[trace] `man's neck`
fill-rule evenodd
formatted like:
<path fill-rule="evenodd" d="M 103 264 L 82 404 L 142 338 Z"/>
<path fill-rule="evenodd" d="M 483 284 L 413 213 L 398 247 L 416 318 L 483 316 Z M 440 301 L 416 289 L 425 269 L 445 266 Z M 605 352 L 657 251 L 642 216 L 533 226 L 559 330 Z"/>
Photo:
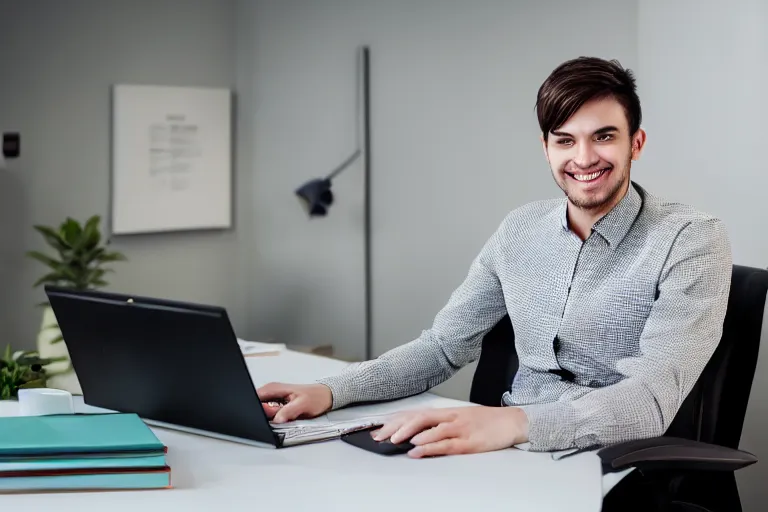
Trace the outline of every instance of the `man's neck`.
<path fill-rule="evenodd" d="M 618 194 L 611 202 L 594 209 L 586 209 L 578 207 L 569 201 L 567 204 L 567 212 L 569 228 L 583 241 L 589 236 L 595 223 L 603 217 L 615 207 L 626 195 L 628 191 L 628 186 L 624 188 L 623 193 Z"/>

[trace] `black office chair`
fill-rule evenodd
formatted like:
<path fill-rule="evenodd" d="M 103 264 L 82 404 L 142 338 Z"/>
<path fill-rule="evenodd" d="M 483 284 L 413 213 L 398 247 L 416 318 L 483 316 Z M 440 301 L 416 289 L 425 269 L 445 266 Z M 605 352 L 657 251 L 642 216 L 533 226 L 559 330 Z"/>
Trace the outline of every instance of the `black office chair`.
<path fill-rule="evenodd" d="M 609 492 L 603 503 L 603 511 L 685 511 L 740 512 L 741 505 L 733 471 L 757 461 L 753 455 L 738 449 L 758 356 L 768 284 L 768 271 L 734 264 L 731 289 L 721 342 L 696 384 L 663 437 L 629 442 L 602 448 L 598 451 L 606 473 L 628 467 L 636 468 Z M 519 366 L 514 347 L 514 332 L 509 317 L 505 317 L 483 338 L 481 354 L 470 391 L 470 401 L 481 405 L 498 406 L 502 395 L 509 387 Z M 638 454 L 637 447 L 669 446 L 662 457 L 628 458 L 627 453 Z"/>

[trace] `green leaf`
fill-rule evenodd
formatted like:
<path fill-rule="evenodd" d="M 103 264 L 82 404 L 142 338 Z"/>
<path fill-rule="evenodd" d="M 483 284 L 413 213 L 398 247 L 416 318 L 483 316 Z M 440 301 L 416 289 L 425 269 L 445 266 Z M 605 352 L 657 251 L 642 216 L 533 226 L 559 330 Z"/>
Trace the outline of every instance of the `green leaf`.
<path fill-rule="evenodd" d="M 111 269 L 93 268 L 89 273 L 89 280 L 92 281 L 96 279 L 101 279 L 106 273 L 111 272 L 115 272 Z"/>
<path fill-rule="evenodd" d="M 42 358 L 37 361 L 37 362 L 43 366 L 47 366 L 54 363 L 69 361 L 69 358 L 65 356 L 61 356 L 59 357 Z"/>
<path fill-rule="evenodd" d="M 127 258 L 122 254 L 118 252 L 105 252 L 97 257 L 98 261 L 103 262 L 123 261 L 127 261 Z"/>
<path fill-rule="evenodd" d="M 34 379 L 36 380 L 31 380 L 25 383 L 18 386 L 19 389 L 36 388 L 40 388 L 45 387 L 46 383 L 46 379 Z"/>
<path fill-rule="evenodd" d="M 31 352 L 30 353 L 26 353 L 19 357 L 16 362 L 18 365 L 30 367 L 34 365 L 47 366 L 54 363 L 59 362 L 67 361 L 69 359 L 64 356 L 60 357 L 42 358 L 35 353 Z"/>
<path fill-rule="evenodd" d="M 55 344 L 60 342 L 64 339 L 62 334 L 60 334 L 58 335 L 50 341 L 50 344 Z"/>
<path fill-rule="evenodd" d="M 45 275 L 34 282 L 33 287 L 37 287 L 44 283 L 57 284 L 63 281 L 68 280 L 59 272 L 53 272 Z"/>
<path fill-rule="evenodd" d="M 88 249 L 92 249 L 98 245 L 101 237 L 99 229 L 100 216 L 94 215 L 87 221 L 83 230 L 82 243 L 81 248 Z"/>
<path fill-rule="evenodd" d="M 78 282 L 78 275 L 70 268 L 63 266 L 58 270 L 47 274 L 39 278 L 33 285 L 33 287 L 37 287 L 44 283 L 58 284 L 63 281 L 66 282 Z"/>
<path fill-rule="evenodd" d="M 82 226 L 75 220 L 68 217 L 65 222 L 61 225 L 60 230 L 61 235 L 70 247 L 76 248 L 82 233 Z"/>
<path fill-rule="evenodd" d="M 62 266 L 62 262 L 59 261 L 38 251 L 28 251 L 26 254 L 27 256 L 36 260 L 48 266 L 54 270 L 58 270 Z"/>
<path fill-rule="evenodd" d="M 61 252 L 71 249 L 71 247 L 61 235 L 52 228 L 47 226 L 35 225 L 34 229 L 40 233 L 41 233 L 45 240 L 48 244 Z"/>
<path fill-rule="evenodd" d="M 83 253 L 81 257 L 83 262 L 90 264 L 95 261 L 99 262 L 99 257 L 107 251 L 104 247 L 95 247 L 87 250 Z"/>

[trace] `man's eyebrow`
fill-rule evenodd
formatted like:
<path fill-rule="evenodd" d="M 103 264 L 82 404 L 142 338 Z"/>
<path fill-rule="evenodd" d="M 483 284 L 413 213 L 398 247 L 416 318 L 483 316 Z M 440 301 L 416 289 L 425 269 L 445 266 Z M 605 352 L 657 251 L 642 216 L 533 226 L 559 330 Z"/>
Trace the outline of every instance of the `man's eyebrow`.
<path fill-rule="evenodd" d="M 619 130 L 617 127 L 613 126 L 605 126 L 595 131 L 594 134 L 596 135 L 613 132 L 618 132 Z"/>
<path fill-rule="evenodd" d="M 620 130 L 615 126 L 610 125 L 606 126 L 600 128 L 593 133 L 593 135 L 598 135 L 613 132 L 617 132 Z M 574 137 L 570 133 L 556 130 L 552 130 L 550 133 L 553 135 L 561 137 Z"/>

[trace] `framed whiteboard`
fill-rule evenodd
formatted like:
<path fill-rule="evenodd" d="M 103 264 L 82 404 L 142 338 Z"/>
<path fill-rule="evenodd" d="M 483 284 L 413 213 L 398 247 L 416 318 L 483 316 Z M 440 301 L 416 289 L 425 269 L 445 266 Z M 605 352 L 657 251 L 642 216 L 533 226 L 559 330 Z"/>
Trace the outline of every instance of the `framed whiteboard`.
<path fill-rule="evenodd" d="M 203 229 L 224 229 L 232 227 L 231 94 L 230 89 L 129 85 L 114 85 L 112 93 L 112 165 L 111 230 L 114 235 Z"/>

